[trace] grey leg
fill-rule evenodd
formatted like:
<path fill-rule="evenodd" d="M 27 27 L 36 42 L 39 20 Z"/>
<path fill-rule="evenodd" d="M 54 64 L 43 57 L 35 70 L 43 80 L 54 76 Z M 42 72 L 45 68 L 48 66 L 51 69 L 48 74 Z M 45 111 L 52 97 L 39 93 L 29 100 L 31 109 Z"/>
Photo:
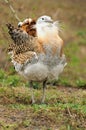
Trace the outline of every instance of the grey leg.
<path fill-rule="evenodd" d="M 46 79 L 43 83 L 43 92 L 42 99 L 41 103 L 44 103 L 45 99 L 45 95 L 46 85 L 46 81 L 47 81 Z"/>
<path fill-rule="evenodd" d="M 36 103 L 35 102 L 33 89 L 33 82 L 31 80 L 30 83 L 31 95 L 32 104 Z"/>

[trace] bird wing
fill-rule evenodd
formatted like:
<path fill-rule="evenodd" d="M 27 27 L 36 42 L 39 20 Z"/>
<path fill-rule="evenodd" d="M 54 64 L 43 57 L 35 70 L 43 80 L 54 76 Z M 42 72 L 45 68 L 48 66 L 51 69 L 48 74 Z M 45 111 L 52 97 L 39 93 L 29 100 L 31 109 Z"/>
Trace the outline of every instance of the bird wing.
<path fill-rule="evenodd" d="M 15 44 L 18 44 L 16 45 L 24 43 L 28 38 L 28 34 L 24 31 L 18 28 L 13 28 L 15 27 L 10 24 L 7 24 L 8 29 L 9 31 L 8 32 L 10 35 Z"/>
<path fill-rule="evenodd" d="M 37 59 L 37 52 L 39 49 L 38 50 L 39 45 L 38 47 L 38 42 L 36 38 L 32 36 L 28 35 L 28 33 L 20 29 L 14 28 L 15 27 L 10 24 L 7 25 L 9 31 L 8 31 L 11 37 L 11 39 L 15 42 L 11 44 L 10 43 L 8 50 L 10 52 L 12 52 L 12 60 L 14 60 L 18 63 L 24 64 L 23 63 L 28 60 L 29 61 L 30 61 L 34 58 Z"/>
<path fill-rule="evenodd" d="M 8 30 L 9 30 L 8 33 L 10 34 L 11 38 L 11 39 L 15 42 L 9 45 L 8 51 L 13 50 L 14 50 L 16 54 L 23 52 L 29 51 L 33 51 L 39 53 L 44 50 L 42 50 L 42 47 L 37 37 L 32 37 L 34 36 L 28 35 L 28 33 L 26 31 L 22 30 L 19 28 L 13 28 L 15 27 L 10 24 L 7 24 Z"/>
<path fill-rule="evenodd" d="M 33 48 L 30 48 L 29 44 L 30 44 L 31 37 L 29 37 L 27 33 L 24 31 L 20 29 L 16 28 L 13 28 L 15 27 L 10 24 L 7 24 L 8 30 L 9 30 L 8 33 L 10 34 L 11 38 L 11 39 L 15 42 L 11 44 L 10 47 L 10 48 L 15 50 L 17 54 L 18 53 L 19 53 L 23 51 L 26 51 L 25 47 L 27 47 L 27 50 L 31 49 L 30 50 Z M 28 49 L 28 47 L 29 47 L 29 48 Z"/>
<path fill-rule="evenodd" d="M 21 64 L 31 63 L 33 61 L 31 60 L 37 61 L 38 59 L 38 58 L 35 52 L 31 51 L 27 51 L 27 52 L 16 54 L 12 57 L 12 61 L 16 61 L 14 62 Z"/>

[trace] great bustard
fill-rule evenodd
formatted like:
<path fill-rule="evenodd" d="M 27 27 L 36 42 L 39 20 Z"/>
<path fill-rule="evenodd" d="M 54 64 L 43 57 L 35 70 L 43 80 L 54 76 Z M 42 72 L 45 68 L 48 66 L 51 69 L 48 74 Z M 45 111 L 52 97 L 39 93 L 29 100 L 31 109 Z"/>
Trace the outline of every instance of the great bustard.
<path fill-rule="evenodd" d="M 27 23 L 26 25 L 24 21 L 21 25 L 20 28 L 17 29 L 15 28 L 10 24 L 7 25 L 9 30 L 9 33 L 14 41 L 14 42 L 8 49 L 11 55 L 11 58 L 17 72 L 22 75 L 30 82 L 30 86 L 32 93 L 32 103 L 35 103 L 35 101 L 33 93 L 33 82 L 35 81 L 39 82 L 43 82 L 43 90 L 42 103 L 44 103 L 45 98 L 45 94 L 46 82 L 49 80 L 58 79 L 59 74 L 62 72 L 66 64 L 66 61 L 65 56 L 62 52 L 63 45 L 63 41 L 60 37 L 58 33 L 58 27 L 56 23 L 48 16 L 41 16 L 41 17 L 37 19 L 36 23 L 32 24 L 32 27 L 30 26 L 35 35 L 30 34 L 28 30 L 28 33 L 27 31 L 29 27 L 25 26 L 29 23 L 28 22 L 32 23 L 31 18 Z M 27 30 L 26 28 L 27 27 Z"/>

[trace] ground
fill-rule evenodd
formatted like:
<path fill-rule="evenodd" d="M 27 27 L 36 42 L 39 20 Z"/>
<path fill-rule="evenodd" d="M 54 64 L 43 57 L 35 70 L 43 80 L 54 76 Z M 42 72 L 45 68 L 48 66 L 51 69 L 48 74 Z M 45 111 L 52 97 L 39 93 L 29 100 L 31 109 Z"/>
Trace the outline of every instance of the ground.
<path fill-rule="evenodd" d="M 40 104 L 41 90 L 40 91 L 41 88 L 37 90 L 35 90 L 36 102 L 36 104 L 32 105 L 31 106 L 30 96 L 30 92 L 28 88 L 24 87 L 14 87 L 12 88 L 4 87 L 5 88 L 1 87 L 0 90 L 0 129 L 5 130 L 3 129 L 10 130 L 17 130 L 15 129 L 22 130 L 74 130 L 85 130 L 86 124 L 86 105 L 85 107 L 86 102 L 85 98 L 86 94 L 86 91 L 82 89 L 73 88 L 69 87 L 53 86 L 53 87 L 49 85 L 48 87 L 47 85 L 46 96 L 46 100 L 45 104 Z"/>
<path fill-rule="evenodd" d="M 34 82 L 34 92 L 36 99 L 36 104 L 32 105 L 30 95 L 30 89 L 27 81 L 21 77 L 16 73 L 12 64 L 10 58 L 7 53 L 8 44 L 12 42 L 7 32 L 6 23 L 13 23 L 16 27 L 18 22 L 11 11 L 8 5 L 4 1 L 0 1 L 0 12 L 1 10 L 0 17 L 1 17 L 0 24 L 1 27 L 0 32 L 0 130 L 85 130 L 86 128 L 86 1 L 76 0 L 64 0 L 54 0 L 48 1 L 50 0 L 44 1 L 38 0 L 36 1 L 32 0 L 24 1 L 26 0 L 15 1 L 9 0 L 9 1 L 16 11 L 17 14 L 21 20 L 29 17 L 36 18 L 42 15 L 46 14 L 52 16 L 54 20 L 59 20 L 61 26 L 61 30 L 60 35 L 64 41 L 64 52 L 66 56 L 67 60 L 67 65 L 64 70 L 64 71 L 59 78 L 58 82 L 56 80 L 52 82 L 47 84 L 46 96 L 46 100 L 45 104 L 40 104 L 41 97 L 42 91 L 42 85 Z"/>

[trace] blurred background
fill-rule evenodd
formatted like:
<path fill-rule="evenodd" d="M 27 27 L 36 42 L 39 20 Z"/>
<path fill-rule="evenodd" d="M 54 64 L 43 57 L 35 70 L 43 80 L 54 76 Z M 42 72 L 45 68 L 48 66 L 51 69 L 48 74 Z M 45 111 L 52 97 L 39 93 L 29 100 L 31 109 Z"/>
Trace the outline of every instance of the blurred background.
<path fill-rule="evenodd" d="M 77 87 L 81 87 L 86 88 L 86 0 L 25 0 L 9 0 L 9 2 L 13 7 L 21 21 L 25 19 L 30 17 L 33 18 L 38 18 L 38 17 L 43 15 L 47 15 L 51 16 L 54 20 L 58 20 L 60 23 L 62 30 L 60 34 L 64 41 L 64 52 L 66 56 L 68 65 L 65 67 L 64 71 L 61 75 L 58 81 L 56 81 L 52 84 L 57 85 L 59 85 Z M 17 73 L 16 73 L 8 55 L 7 52 L 8 45 L 12 42 L 10 38 L 7 30 L 6 23 L 11 23 L 17 27 L 18 22 L 5 0 L 0 0 L 0 84 L 1 86 L 10 85 L 17 86 L 15 85 L 20 85 L 19 80 L 20 82 L 20 79 Z M 21 83 L 26 84 L 26 83 L 23 79 Z"/>

